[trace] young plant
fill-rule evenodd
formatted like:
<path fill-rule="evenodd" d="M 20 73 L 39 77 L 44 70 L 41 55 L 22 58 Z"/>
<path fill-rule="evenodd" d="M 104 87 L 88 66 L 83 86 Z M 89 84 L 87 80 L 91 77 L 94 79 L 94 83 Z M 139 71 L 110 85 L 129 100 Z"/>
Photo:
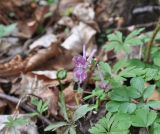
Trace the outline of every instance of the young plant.
<path fill-rule="evenodd" d="M 84 100 L 91 99 L 89 98 L 94 98 L 95 96 L 96 100 L 95 108 L 98 109 L 100 102 L 102 101 L 106 98 L 106 94 L 104 90 L 100 88 L 96 87 L 98 88 L 96 88 L 93 90 L 92 91 L 91 95 L 89 95 L 85 97 L 84 96 Z"/>
<path fill-rule="evenodd" d="M 150 107 L 154 109 L 156 109 L 160 107 L 160 101 L 146 101 L 153 93 L 155 89 L 155 85 L 151 85 L 147 87 L 144 86 L 145 81 L 140 77 L 134 77 L 136 78 L 132 78 L 130 82 L 131 86 L 122 86 L 118 88 L 113 88 L 108 94 L 110 100 L 111 101 L 107 102 L 106 107 L 108 111 L 113 112 L 131 113 L 132 113 L 138 108 L 144 107 L 148 108 Z"/>
<path fill-rule="evenodd" d="M 6 36 L 12 32 L 16 27 L 16 25 L 18 24 L 15 23 L 11 24 L 7 26 L 0 24 L 0 38 Z"/>
<path fill-rule="evenodd" d="M 114 49 L 115 52 L 117 53 L 121 51 L 125 52 L 128 56 L 131 51 L 131 47 L 133 46 L 142 45 L 145 43 L 143 41 L 145 37 L 144 36 L 142 37 L 139 36 L 140 34 L 144 29 L 145 28 L 140 28 L 142 29 L 135 30 L 130 33 L 125 39 L 123 35 L 120 31 L 118 31 L 114 33 L 110 34 L 107 36 L 109 41 L 105 46 L 104 48 L 108 51 Z"/>
<path fill-rule="evenodd" d="M 131 121 L 130 116 L 126 114 L 118 113 L 114 114 L 109 112 L 109 113 L 106 114 L 106 116 L 99 120 L 95 125 L 95 126 L 88 130 L 92 134 L 127 134 L 129 133 L 129 129 L 131 125 Z"/>
<path fill-rule="evenodd" d="M 68 111 L 65 104 L 64 98 L 64 94 L 62 92 L 60 95 L 60 102 L 59 104 L 60 108 L 60 112 L 64 119 L 63 121 L 56 122 L 52 124 L 45 128 L 45 131 L 52 131 L 50 130 L 54 131 L 58 129 L 60 129 L 64 132 L 61 133 L 68 134 L 76 134 L 76 122 L 81 118 L 88 112 L 92 110 L 93 108 L 88 106 L 86 103 L 86 105 L 82 105 L 77 108 L 73 113 Z M 69 115 L 70 114 L 72 115 Z"/>
<path fill-rule="evenodd" d="M 28 121 L 25 119 L 21 117 L 16 117 L 16 118 L 12 116 L 8 116 L 7 120 L 8 121 L 4 122 L 6 128 L 10 129 L 11 128 L 18 126 L 27 124 Z"/>
<path fill-rule="evenodd" d="M 46 111 L 48 110 L 48 103 L 41 100 L 35 99 L 37 98 L 32 98 L 32 103 L 35 107 L 36 105 L 36 112 L 32 113 L 33 116 L 41 115 Z"/>

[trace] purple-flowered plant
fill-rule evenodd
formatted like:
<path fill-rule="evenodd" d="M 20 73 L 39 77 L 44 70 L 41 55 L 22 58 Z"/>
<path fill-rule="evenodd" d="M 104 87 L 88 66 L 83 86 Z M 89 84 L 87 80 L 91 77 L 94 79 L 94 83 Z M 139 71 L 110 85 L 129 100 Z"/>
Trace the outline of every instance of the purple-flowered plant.
<path fill-rule="evenodd" d="M 91 64 L 92 59 L 96 51 L 96 49 L 93 49 L 93 50 L 88 58 L 87 59 L 86 53 L 86 49 L 84 44 L 83 49 L 83 56 L 80 55 L 76 56 L 73 57 L 74 69 L 74 76 L 77 82 L 78 80 L 81 84 L 87 77 L 87 73 L 89 65 L 90 64 Z"/>

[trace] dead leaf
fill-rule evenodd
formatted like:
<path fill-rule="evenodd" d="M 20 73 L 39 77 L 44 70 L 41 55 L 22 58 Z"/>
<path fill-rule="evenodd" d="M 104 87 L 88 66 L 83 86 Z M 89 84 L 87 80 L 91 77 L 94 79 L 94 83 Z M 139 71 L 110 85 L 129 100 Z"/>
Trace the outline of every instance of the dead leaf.
<path fill-rule="evenodd" d="M 81 4 L 77 4 L 74 9 L 73 12 L 74 15 L 80 19 L 78 20 L 85 22 L 85 23 L 93 21 L 95 17 L 95 13 L 92 6 L 88 3 L 79 3 Z"/>
<path fill-rule="evenodd" d="M 82 95 L 83 94 L 77 93 L 75 90 L 74 92 L 73 85 L 74 84 L 70 84 L 67 88 L 65 88 L 63 92 L 65 96 L 65 100 L 67 107 L 71 108 L 75 108 L 78 104 L 79 103 L 81 103 Z"/>
<path fill-rule="evenodd" d="M 18 55 L 9 62 L 4 64 L 0 64 L 0 77 L 2 77 L 13 76 L 21 73 L 21 70 L 22 72 L 25 68 L 25 61 L 23 61 L 22 57 L 19 55 Z"/>
<path fill-rule="evenodd" d="M 46 76 L 47 77 L 50 79 L 54 79 L 52 80 L 57 79 L 57 74 L 56 76 L 57 72 L 58 71 L 50 71 L 44 70 L 46 71 L 32 71 L 33 74 Z"/>
<path fill-rule="evenodd" d="M 71 35 L 60 45 L 63 47 L 68 50 L 73 50 L 79 53 L 82 51 L 82 47 L 85 43 L 87 45 L 89 43 L 96 33 L 96 29 L 95 31 L 93 28 L 82 22 L 80 22 L 79 25 L 76 26 L 72 28 L 71 33 Z"/>
<path fill-rule="evenodd" d="M 70 28 L 72 28 L 74 26 L 74 22 L 73 21 L 70 17 L 67 16 L 63 16 L 57 23 L 57 24 L 69 27 Z"/>
<path fill-rule="evenodd" d="M 40 50 L 28 60 L 25 70 L 26 71 L 31 71 L 39 67 L 40 67 L 46 62 L 50 59 L 53 58 L 59 54 L 63 52 L 62 51 L 60 47 L 59 48 L 57 44 L 52 44 L 51 46 L 45 49 Z"/>
<path fill-rule="evenodd" d="M 47 34 L 43 36 L 37 40 L 32 43 L 29 47 L 31 50 L 37 47 L 42 47 L 47 48 L 51 46 L 52 44 L 57 42 L 57 37 L 53 34 Z"/>
<path fill-rule="evenodd" d="M 66 0 L 68 1 L 64 0 L 61 0 L 60 3 L 59 7 L 59 11 L 61 15 L 64 15 L 67 10 L 67 9 L 72 8 L 79 3 L 83 2 L 83 0 Z"/>
<path fill-rule="evenodd" d="M 22 75 L 21 88 L 20 87 L 21 92 L 21 96 L 26 96 L 24 95 L 32 94 L 36 96 L 37 96 L 45 101 L 47 101 L 49 105 L 50 113 L 53 115 L 57 115 L 58 107 L 58 90 L 55 88 L 50 88 L 55 86 L 53 85 L 51 85 L 49 81 L 48 83 L 44 81 L 39 79 L 35 76 L 29 74 L 27 75 Z"/>

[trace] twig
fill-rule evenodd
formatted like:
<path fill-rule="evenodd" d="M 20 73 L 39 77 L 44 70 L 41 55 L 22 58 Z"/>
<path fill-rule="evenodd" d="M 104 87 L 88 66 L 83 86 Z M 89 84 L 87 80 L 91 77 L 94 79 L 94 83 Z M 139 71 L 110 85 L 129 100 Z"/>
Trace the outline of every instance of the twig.
<path fill-rule="evenodd" d="M 130 29 L 135 29 L 145 27 L 151 27 L 156 25 L 158 23 L 156 22 L 149 22 L 151 23 L 146 23 L 142 24 L 132 25 L 125 27 L 120 27 L 113 29 L 114 31 L 121 30 L 119 31 L 128 30 L 130 31 Z"/>
<path fill-rule="evenodd" d="M 1 93 L 0 94 L 0 99 L 3 99 L 11 102 L 15 104 L 17 104 L 19 101 L 19 99 L 15 97 L 11 96 Z M 28 105 L 23 103 L 20 103 L 19 107 L 20 105 L 20 107 L 28 112 L 37 112 L 35 110 Z M 52 124 L 52 122 L 47 119 L 47 118 L 42 115 L 40 115 L 37 117 L 48 125 Z"/>
<path fill-rule="evenodd" d="M 144 62 L 148 63 L 150 61 L 151 49 L 153 45 L 154 40 L 156 36 L 160 29 L 160 20 L 159 20 L 155 29 L 152 36 L 150 41 L 148 43 L 146 47 L 145 53 Z"/>

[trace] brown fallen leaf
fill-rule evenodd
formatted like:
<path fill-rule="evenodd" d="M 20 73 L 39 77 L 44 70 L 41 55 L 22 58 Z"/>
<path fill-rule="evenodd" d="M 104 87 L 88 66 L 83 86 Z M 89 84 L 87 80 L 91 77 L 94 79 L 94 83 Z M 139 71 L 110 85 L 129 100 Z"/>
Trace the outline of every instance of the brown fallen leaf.
<path fill-rule="evenodd" d="M 52 44 L 57 42 L 57 37 L 53 34 L 47 34 L 43 36 L 42 37 L 35 41 L 29 46 L 30 50 L 31 50 L 37 47 L 42 47 L 47 48 L 51 46 Z"/>
<path fill-rule="evenodd" d="M 54 89 L 54 85 L 51 85 L 48 81 L 48 83 L 41 79 L 38 79 L 37 77 L 30 74 L 25 74 L 27 75 L 22 75 L 21 86 L 22 87 L 18 90 L 21 90 L 21 96 L 25 96 L 31 94 L 32 94 L 42 99 L 43 100 L 48 102 L 49 106 L 49 112 L 53 115 L 57 115 L 58 107 L 58 91 L 55 87 Z"/>
<path fill-rule="evenodd" d="M 70 8 L 72 8 L 79 3 L 83 2 L 83 0 L 66 0 L 68 1 L 64 0 L 61 0 L 60 3 L 59 7 L 59 11 L 61 15 L 64 15 L 66 11 Z"/>
<path fill-rule="evenodd" d="M 67 107 L 75 109 L 73 108 L 77 108 L 75 107 L 80 104 L 82 101 L 82 94 L 79 93 L 73 89 L 73 84 L 72 83 L 66 88 L 65 88 L 63 92 L 65 96 L 65 100 Z"/>
<path fill-rule="evenodd" d="M 24 71 L 26 63 L 27 63 L 27 59 L 24 61 L 20 55 L 18 55 L 9 62 L 4 64 L 0 64 L 0 77 L 4 77 L 18 75 L 22 72 Z"/>
<path fill-rule="evenodd" d="M 80 3 L 76 5 L 73 11 L 73 14 L 77 17 L 78 17 L 79 20 L 85 22 L 86 23 L 94 20 L 95 16 L 95 13 L 93 7 L 92 8 L 91 4 L 87 3 Z"/>
<path fill-rule="evenodd" d="M 53 58 L 59 54 L 62 53 L 62 49 L 57 45 L 59 44 L 52 44 L 51 46 L 45 49 L 40 50 L 34 55 L 29 59 L 26 65 L 25 71 L 31 71 L 37 68 L 38 67 L 43 66 L 44 63 L 50 59 Z"/>
<path fill-rule="evenodd" d="M 86 24 L 82 22 L 80 22 L 77 26 L 73 27 L 71 31 L 71 35 L 61 44 L 61 46 L 68 50 L 72 50 L 78 53 L 82 52 L 82 46 L 85 44 L 87 48 L 88 48 L 87 46 L 90 41 L 92 41 L 92 38 L 93 40 L 95 33 L 96 35 L 96 30 Z"/>

